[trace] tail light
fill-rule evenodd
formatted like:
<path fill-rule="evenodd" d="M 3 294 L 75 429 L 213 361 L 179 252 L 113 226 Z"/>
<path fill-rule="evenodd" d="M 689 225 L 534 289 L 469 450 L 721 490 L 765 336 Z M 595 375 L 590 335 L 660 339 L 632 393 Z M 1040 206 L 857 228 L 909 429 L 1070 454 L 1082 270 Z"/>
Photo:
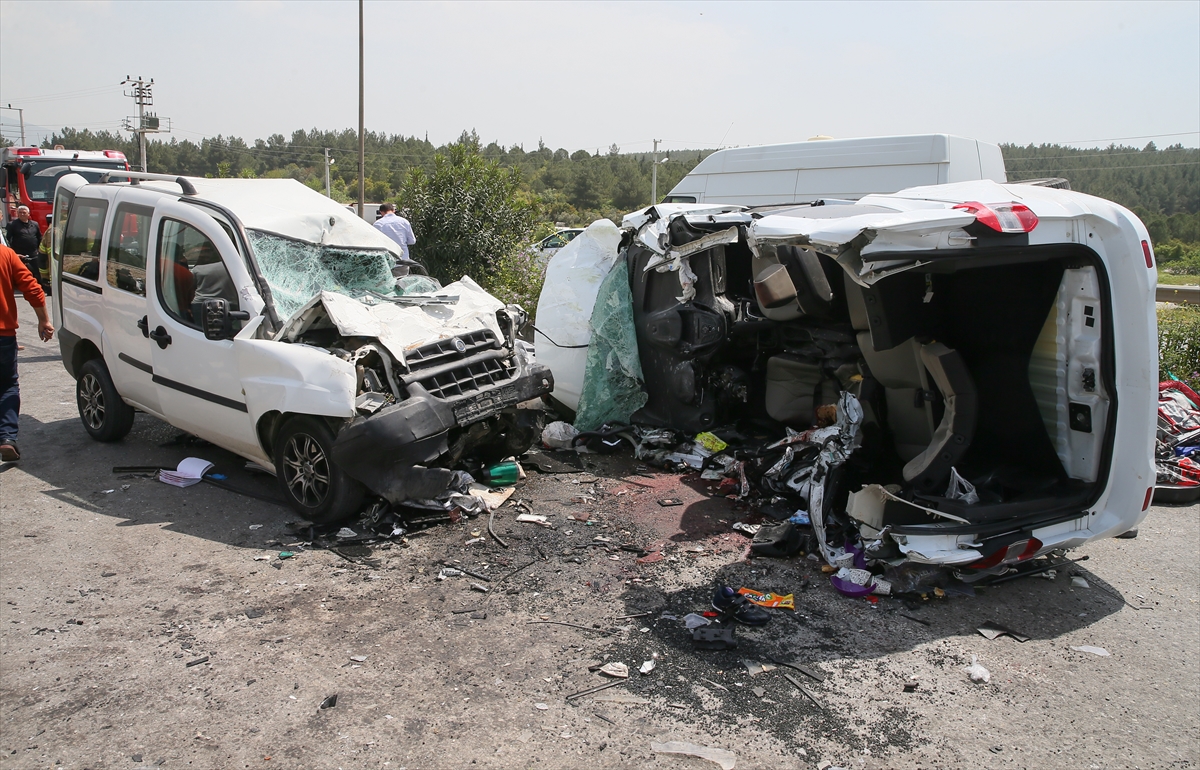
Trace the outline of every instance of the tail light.
<path fill-rule="evenodd" d="M 1025 539 L 1015 541 L 999 548 L 990 555 L 966 566 L 973 569 L 984 569 L 997 566 L 1004 563 L 1019 562 L 1032 558 L 1039 552 L 1043 545 L 1041 541 L 1035 538 L 1030 537 Z"/>
<path fill-rule="evenodd" d="M 1148 488 L 1145 496 L 1143 505 L 1141 511 L 1146 511 L 1150 505 L 1153 497 L 1154 487 Z"/>
<path fill-rule="evenodd" d="M 41 155 L 41 150 L 36 147 L 23 147 L 21 148 L 16 148 L 12 151 L 14 155 L 25 156 L 36 156 Z"/>
<path fill-rule="evenodd" d="M 126 158 L 125 154 L 121 151 L 109 150 L 105 150 L 104 153 L 105 157 L 113 159 L 118 159 L 125 160 Z"/>
<path fill-rule="evenodd" d="M 1154 269 L 1153 257 L 1150 245 L 1147 240 L 1142 240 L 1141 244 L 1147 268 Z"/>
<path fill-rule="evenodd" d="M 975 215 L 977 222 L 999 233 L 1029 233 L 1038 225 L 1038 217 L 1026 206 L 1017 202 L 984 204 L 976 201 L 969 201 L 952 207 Z"/>

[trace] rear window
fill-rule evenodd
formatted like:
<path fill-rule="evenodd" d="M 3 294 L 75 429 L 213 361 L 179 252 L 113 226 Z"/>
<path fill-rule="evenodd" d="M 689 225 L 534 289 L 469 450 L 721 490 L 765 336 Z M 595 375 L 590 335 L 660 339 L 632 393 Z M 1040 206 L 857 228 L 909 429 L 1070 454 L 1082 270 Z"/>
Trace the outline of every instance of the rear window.
<path fill-rule="evenodd" d="M 65 233 L 61 271 L 94 281 L 99 279 L 99 263 L 104 221 L 108 206 L 107 201 L 76 198 Z"/>

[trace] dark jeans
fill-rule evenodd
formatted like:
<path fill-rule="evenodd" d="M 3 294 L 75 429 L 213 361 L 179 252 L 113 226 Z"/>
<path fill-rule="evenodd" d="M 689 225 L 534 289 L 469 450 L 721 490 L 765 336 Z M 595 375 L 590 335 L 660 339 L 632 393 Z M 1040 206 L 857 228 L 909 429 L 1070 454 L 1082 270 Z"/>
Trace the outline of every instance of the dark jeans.
<path fill-rule="evenodd" d="M 0 441 L 16 441 L 18 433 L 18 417 L 20 409 L 20 399 L 17 372 L 17 346 L 15 336 L 0 336 Z"/>

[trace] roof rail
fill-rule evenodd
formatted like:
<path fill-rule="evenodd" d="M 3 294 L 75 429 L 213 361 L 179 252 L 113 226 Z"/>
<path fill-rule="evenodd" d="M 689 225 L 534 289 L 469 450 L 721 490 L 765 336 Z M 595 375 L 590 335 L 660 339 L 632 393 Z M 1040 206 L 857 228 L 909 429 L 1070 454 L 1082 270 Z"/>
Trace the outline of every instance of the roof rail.
<path fill-rule="evenodd" d="M 127 178 L 136 185 L 136 180 L 149 180 L 171 182 L 179 185 L 186 196 L 197 195 L 197 191 L 189 180 L 185 177 L 166 174 L 119 170 L 107 171 L 99 177 L 98 183 L 106 184 L 110 177 Z"/>

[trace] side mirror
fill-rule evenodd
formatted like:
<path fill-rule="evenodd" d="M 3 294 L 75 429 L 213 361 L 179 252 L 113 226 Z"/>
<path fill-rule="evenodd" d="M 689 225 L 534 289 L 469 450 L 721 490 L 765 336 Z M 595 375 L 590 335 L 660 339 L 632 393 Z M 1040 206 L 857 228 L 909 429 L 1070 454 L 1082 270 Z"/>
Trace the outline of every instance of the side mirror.
<path fill-rule="evenodd" d="M 196 303 L 192 306 L 200 305 L 200 322 L 206 339 L 213 340 L 231 339 L 235 334 L 233 327 L 233 321 L 245 321 L 250 319 L 250 313 L 243 311 L 231 311 L 226 300 L 218 298 L 209 298 Z"/>

